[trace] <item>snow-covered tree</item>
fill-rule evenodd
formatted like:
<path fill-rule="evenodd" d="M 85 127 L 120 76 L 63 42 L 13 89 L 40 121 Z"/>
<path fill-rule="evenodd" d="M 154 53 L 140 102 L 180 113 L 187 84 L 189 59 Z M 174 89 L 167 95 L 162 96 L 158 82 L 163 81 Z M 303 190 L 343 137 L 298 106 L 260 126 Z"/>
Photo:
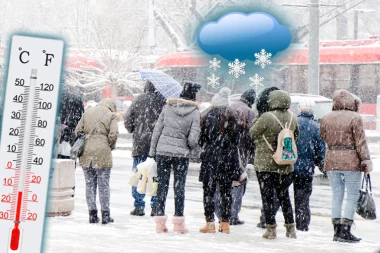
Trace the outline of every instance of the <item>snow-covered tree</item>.
<path fill-rule="evenodd" d="M 67 85 L 80 88 L 83 92 L 85 97 L 87 96 L 91 97 L 94 93 L 102 93 L 103 89 L 109 87 L 112 89 L 111 98 L 116 98 L 118 94 L 118 90 L 122 90 L 127 94 L 132 94 L 142 90 L 142 83 L 141 79 L 136 71 L 136 67 L 140 65 L 143 51 L 142 46 L 144 37 L 146 33 L 146 23 L 142 27 L 140 22 L 135 22 L 140 19 L 135 20 L 125 19 L 126 13 L 132 15 L 140 9 L 131 10 L 130 5 L 134 1 L 114 1 L 113 5 L 109 5 L 105 2 L 97 5 L 95 9 L 84 23 L 86 25 L 87 41 L 84 46 L 79 42 L 71 52 L 77 56 L 85 58 L 89 63 L 82 66 L 75 65 L 66 67 L 67 74 L 66 83 Z M 147 16 L 142 16 L 141 20 L 145 22 Z M 107 15 L 112 12 L 114 15 Z M 85 29 L 82 28 L 77 31 Z"/>

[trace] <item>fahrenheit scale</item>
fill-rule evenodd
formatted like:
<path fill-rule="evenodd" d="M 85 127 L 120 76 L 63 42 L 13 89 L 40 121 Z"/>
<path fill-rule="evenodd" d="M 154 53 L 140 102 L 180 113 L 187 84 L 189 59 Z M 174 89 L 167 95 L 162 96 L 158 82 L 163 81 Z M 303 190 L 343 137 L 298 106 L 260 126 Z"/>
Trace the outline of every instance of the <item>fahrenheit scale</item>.
<path fill-rule="evenodd" d="M 5 89 L 0 150 L 0 192 L 1 196 L 0 203 L 0 252 L 41 252 L 49 176 L 56 121 L 63 51 L 64 43 L 60 40 L 14 35 L 12 39 L 7 81 Z"/>

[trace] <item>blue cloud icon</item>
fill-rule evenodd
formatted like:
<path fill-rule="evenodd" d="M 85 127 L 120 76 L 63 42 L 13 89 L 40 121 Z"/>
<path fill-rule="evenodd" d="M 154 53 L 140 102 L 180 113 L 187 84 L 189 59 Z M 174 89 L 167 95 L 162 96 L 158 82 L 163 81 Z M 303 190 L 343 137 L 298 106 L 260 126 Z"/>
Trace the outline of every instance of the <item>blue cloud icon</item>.
<path fill-rule="evenodd" d="M 260 52 L 262 48 L 274 56 L 277 52 L 285 50 L 290 44 L 291 40 L 291 35 L 288 28 L 278 23 L 276 19 L 267 13 L 259 12 L 254 12 L 249 14 L 245 14 L 240 12 L 233 12 L 223 16 L 216 22 L 208 22 L 199 29 L 197 40 L 200 47 L 204 52 L 212 55 L 217 54 L 229 61 L 233 61 L 237 58 L 241 61 L 248 59 L 254 61 L 255 59 L 254 54 Z"/>

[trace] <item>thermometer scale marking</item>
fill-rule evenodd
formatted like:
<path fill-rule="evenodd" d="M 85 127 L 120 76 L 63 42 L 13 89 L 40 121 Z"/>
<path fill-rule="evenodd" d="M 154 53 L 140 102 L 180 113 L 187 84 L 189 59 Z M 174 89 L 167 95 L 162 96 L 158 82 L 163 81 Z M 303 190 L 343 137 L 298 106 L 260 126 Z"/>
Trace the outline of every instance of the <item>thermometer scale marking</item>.
<path fill-rule="evenodd" d="M 56 141 L 55 137 L 55 130 L 58 123 L 56 116 L 59 103 L 58 99 L 61 83 L 60 79 L 62 67 L 64 44 L 61 40 L 18 35 L 14 35 L 11 42 L 7 81 L 4 97 L 0 153 L 0 194 L 1 198 L 0 205 L 0 252 L 17 253 L 36 253 L 41 252 L 42 246 L 49 179 L 52 175 L 51 163 L 53 147 Z"/>
<path fill-rule="evenodd" d="M 19 139 L 19 143 L 23 149 L 22 153 L 18 153 L 17 166 L 19 169 L 18 191 L 17 198 L 17 205 L 15 218 L 14 223 L 14 228 L 12 229 L 11 236 L 10 248 L 14 251 L 18 249 L 19 245 L 20 233 L 19 226 L 21 219 L 25 220 L 25 215 L 27 211 L 27 204 L 29 188 L 30 176 L 30 170 L 32 159 L 32 155 L 29 151 L 33 149 L 34 133 L 34 128 L 32 128 L 33 122 L 35 125 L 37 114 L 35 108 L 37 108 L 35 102 L 38 98 L 38 93 L 36 92 L 35 85 L 37 77 L 37 70 L 33 69 L 31 72 L 30 82 L 30 86 L 25 88 L 25 94 L 27 98 L 26 102 L 23 106 L 23 115 L 26 115 L 24 120 L 21 125 L 24 130 L 22 135 Z M 23 209 L 21 210 L 22 205 Z M 21 217 L 21 213 L 23 214 Z M 21 204 L 26 203 L 23 205 Z"/>

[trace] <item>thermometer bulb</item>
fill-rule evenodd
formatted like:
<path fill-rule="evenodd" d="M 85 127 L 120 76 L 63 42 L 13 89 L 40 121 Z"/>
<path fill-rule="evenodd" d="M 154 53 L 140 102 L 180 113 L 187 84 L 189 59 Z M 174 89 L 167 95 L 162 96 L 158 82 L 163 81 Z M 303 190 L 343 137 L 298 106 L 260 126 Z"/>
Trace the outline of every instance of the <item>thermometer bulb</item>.
<path fill-rule="evenodd" d="M 23 193 L 22 192 L 18 192 L 18 197 L 16 213 L 15 224 L 13 229 L 12 230 L 11 237 L 10 248 L 14 251 L 18 250 L 20 238 L 20 230 L 19 228 L 20 218 L 22 198 Z"/>

